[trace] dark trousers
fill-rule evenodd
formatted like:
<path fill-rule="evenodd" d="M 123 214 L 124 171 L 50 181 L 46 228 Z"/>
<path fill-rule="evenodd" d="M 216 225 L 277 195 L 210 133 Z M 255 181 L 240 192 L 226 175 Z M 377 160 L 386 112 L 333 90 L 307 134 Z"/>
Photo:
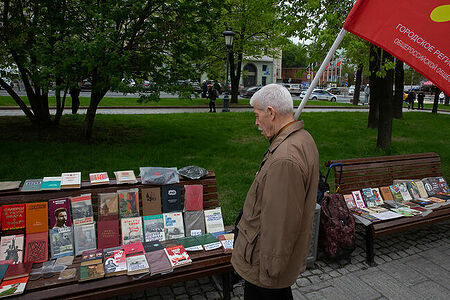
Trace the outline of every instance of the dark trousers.
<path fill-rule="evenodd" d="M 215 101 L 211 101 L 210 99 L 209 106 L 210 112 L 216 112 L 216 110 Z"/>
<path fill-rule="evenodd" d="M 293 300 L 293 297 L 291 287 L 284 288 L 280 289 L 271 289 L 263 288 L 255 285 L 245 280 L 244 293 L 244 299 L 247 300 Z"/>
<path fill-rule="evenodd" d="M 418 102 L 418 109 L 419 109 L 423 110 L 423 106 L 424 102 L 423 100 L 421 101 L 420 99 Z"/>

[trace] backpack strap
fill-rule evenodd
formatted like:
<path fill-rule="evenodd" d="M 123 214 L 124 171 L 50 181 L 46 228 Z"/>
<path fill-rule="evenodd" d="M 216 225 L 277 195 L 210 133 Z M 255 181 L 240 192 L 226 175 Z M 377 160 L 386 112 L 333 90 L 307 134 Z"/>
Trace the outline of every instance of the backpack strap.
<path fill-rule="evenodd" d="M 336 194 L 339 191 L 341 183 L 342 177 L 343 164 L 341 163 L 333 163 L 329 166 L 326 177 L 325 178 L 325 182 L 327 182 L 329 174 L 331 170 L 331 168 L 336 167 L 334 166 L 340 167 L 339 179 L 337 187 L 335 191 Z"/>

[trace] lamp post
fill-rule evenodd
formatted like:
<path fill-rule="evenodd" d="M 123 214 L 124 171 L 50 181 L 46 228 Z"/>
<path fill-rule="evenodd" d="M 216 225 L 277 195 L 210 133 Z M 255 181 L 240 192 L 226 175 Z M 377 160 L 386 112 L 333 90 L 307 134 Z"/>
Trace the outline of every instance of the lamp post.
<path fill-rule="evenodd" d="M 228 83 L 229 63 L 229 58 L 230 50 L 232 47 L 233 43 L 233 39 L 235 34 L 233 31 L 228 30 L 223 32 L 224 38 L 225 38 L 225 42 L 227 49 L 226 73 L 226 88 L 224 97 L 223 102 L 223 107 L 222 112 L 228 112 L 230 111 L 229 106 L 229 96 Z"/>

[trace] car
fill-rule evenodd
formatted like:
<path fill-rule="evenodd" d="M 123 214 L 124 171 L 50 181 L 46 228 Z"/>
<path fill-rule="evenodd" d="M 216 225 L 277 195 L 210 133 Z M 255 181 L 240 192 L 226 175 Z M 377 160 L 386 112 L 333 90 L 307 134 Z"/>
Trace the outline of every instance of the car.
<path fill-rule="evenodd" d="M 250 98 L 258 91 L 263 87 L 260 86 L 254 86 L 252 87 L 242 89 L 241 96 L 245 98 Z"/>
<path fill-rule="evenodd" d="M 348 88 L 348 93 L 349 95 L 353 95 L 355 90 L 355 85 L 354 87 L 353 85 Z"/>
<path fill-rule="evenodd" d="M 299 96 L 301 92 L 301 85 L 299 84 L 283 84 L 283 86 L 287 88 L 291 94 L 292 95 L 294 95 Z"/>
<path fill-rule="evenodd" d="M 92 84 L 90 80 L 88 79 L 84 79 L 83 81 L 79 83 L 80 89 L 83 90 L 91 90 L 92 88 Z"/>
<path fill-rule="evenodd" d="M 334 95 L 325 90 L 321 89 L 314 89 L 312 93 L 309 98 L 311 100 L 324 100 L 329 101 L 336 102 L 337 97 Z M 300 96 L 300 99 L 303 99 L 306 95 L 306 91 L 303 91 Z"/>
<path fill-rule="evenodd" d="M 331 87 L 325 90 L 332 94 L 336 95 L 340 95 L 341 93 L 341 89 L 337 87 Z"/>

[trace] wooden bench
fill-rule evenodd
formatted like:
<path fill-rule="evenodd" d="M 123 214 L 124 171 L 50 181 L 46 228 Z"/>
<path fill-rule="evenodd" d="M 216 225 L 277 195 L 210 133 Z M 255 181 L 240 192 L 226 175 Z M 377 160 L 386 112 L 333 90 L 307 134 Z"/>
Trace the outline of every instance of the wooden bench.
<path fill-rule="evenodd" d="M 169 285 L 174 283 L 197 279 L 203 277 L 215 275 L 222 275 L 223 283 L 223 295 L 225 299 L 230 299 L 231 291 L 230 273 L 233 269 L 230 262 L 232 253 L 227 253 L 220 249 L 209 251 L 190 252 L 192 264 L 178 268 L 169 274 L 152 276 L 147 275 L 137 280 L 130 276 L 125 275 L 105 278 L 79 283 L 77 278 L 69 280 L 59 280 L 57 275 L 47 279 L 39 279 L 35 281 L 29 281 L 24 294 L 14 298 L 19 299 L 98 299 L 133 293 L 137 291 Z M 115 192 L 122 189 L 152 187 L 157 185 L 141 185 L 138 177 L 138 183 L 129 185 L 125 184 L 117 185 L 114 179 L 107 185 L 92 185 L 87 181 L 83 181 L 81 189 L 76 189 L 52 191 L 44 191 L 24 193 L 17 191 L 0 192 L 0 205 L 45 201 L 62 197 L 76 196 L 91 192 L 94 211 L 94 218 L 97 222 L 97 193 Z M 180 184 L 182 188 L 182 204 L 184 204 L 184 185 L 197 184 L 203 184 L 204 209 L 214 208 L 218 206 L 217 189 L 217 184 L 214 172 L 209 171 L 208 175 L 198 180 L 192 180 L 180 177 Z M 72 266 L 79 270 L 80 257 L 76 257 Z M 142 205 L 140 205 L 140 212 L 142 217 Z"/>
<path fill-rule="evenodd" d="M 339 160 L 328 161 L 325 165 L 333 167 L 336 188 L 340 194 L 348 194 L 355 190 L 359 190 L 366 187 L 379 187 L 392 185 L 394 179 L 421 179 L 427 177 L 431 177 L 442 176 L 440 157 L 437 153 L 421 153 L 415 154 L 401 155 Z M 450 218 L 450 206 L 437 208 L 431 213 L 426 216 L 405 217 L 397 219 L 375 222 L 365 227 L 366 253 L 366 259 L 370 265 L 374 265 L 374 238 L 415 228 L 421 226 L 445 220 Z"/>

